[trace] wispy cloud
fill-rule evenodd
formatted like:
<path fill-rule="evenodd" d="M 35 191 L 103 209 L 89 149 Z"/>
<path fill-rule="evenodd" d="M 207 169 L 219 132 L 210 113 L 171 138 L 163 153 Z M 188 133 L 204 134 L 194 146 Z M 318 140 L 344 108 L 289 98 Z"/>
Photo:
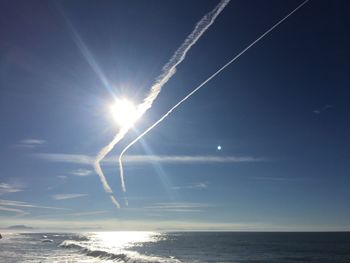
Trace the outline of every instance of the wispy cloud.
<path fill-rule="evenodd" d="M 51 195 L 51 198 L 55 200 L 62 200 L 71 199 L 83 197 L 87 196 L 87 194 L 57 194 L 55 195 Z"/>
<path fill-rule="evenodd" d="M 20 209 L 12 208 L 10 207 L 0 206 L 0 211 L 2 211 L 16 213 L 18 216 L 23 215 L 29 214 L 29 213 L 24 211 Z"/>
<path fill-rule="evenodd" d="M 60 179 L 63 180 L 67 179 L 67 176 L 63 175 L 59 175 L 61 176 L 56 176 Z"/>
<path fill-rule="evenodd" d="M 230 156 L 213 156 L 201 155 L 189 156 L 185 155 L 179 156 L 157 155 L 134 155 L 130 156 L 126 156 L 125 159 L 126 162 L 139 163 L 155 162 L 174 163 L 218 163 L 216 162 L 223 163 L 230 163 L 249 162 L 253 162 L 262 161 L 264 159 L 247 156 L 242 157 Z M 108 162 L 112 162 L 116 159 L 112 158 L 107 160 Z"/>
<path fill-rule="evenodd" d="M 274 181 L 279 181 L 283 182 L 288 181 L 300 181 L 301 179 L 302 178 L 298 178 L 292 177 L 294 178 L 279 177 L 275 177 L 267 176 L 269 177 L 256 176 L 252 176 L 254 177 L 249 177 L 249 179 L 257 180 Z"/>
<path fill-rule="evenodd" d="M 27 148 L 35 148 L 43 145 L 46 144 L 46 141 L 42 139 L 36 139 L 33 138 L 29 139 L 25 139 L 21 140 L 15 144 L 16 147 Z"/>
<path fill-rule="evenodd" d="M 258 157 L 250 156 L 225 156 L 203 155 L 192 155 L 194 156 L 186 155 L 130 155 L 125 157 L 125 162 L 135 164 L 152 163 L 156 162 L 161 163 L 181 163 L 185 164 L 198 163 L 243 163 L 262 162 L 267 161 L 267 159 Z M 44 160 L 52 162 L 57 162 L 79 164 L 92 165 L 95 157 L 81 154 L 69 154 L 47 153 L 40 153 L 38 154 L 33 154 L 34 157 Z M 118 156 L 111 156 L 113 157 L 106 158 L 103 162 L 107 164 L 115 165 L 115 161 Z"/>
<path fill-rule="evenodd" d="M 176 186 L 172 187 L 173 190 L 177 190 L 190 189 L 194 189 L 203 190 L 208 188 L 208 182 L 198 182 L 200 183 L 190 184 L 192 185 Z"/>
<path fill-rule="evenodd" d="M 48 209 L 57 210 L 70 210 L 70 209 L 55 207 L 47 206 L 43 206 L 34 204 L 26 203 L 28 202 L 18 201 L 12 200 L 0 199 L 0 205 L 3 206 L 21 207 L 30 208 Z"/>
<path fill-rule="evenodd" d="M 94 161 L 94 157 L 86 155 L 80 154 L 69 154 L 51 153 L 40 153 L 36 154 L 33 154 L 34 157 L 44 160 L 52 162 L 72 163 L 73 164 L 81 164 L 92 165 L 93 161 Z"/>
<path fill-rule="evenodd" d="M 324 105 L 324 106 L 313 110 L 313 113 L 318 114 L 320 114 L 325 111 L 329 109 L 335 108 L 333 107 L 335 106 L 328 104 L 326 105 Z"/>
<path fill-rule="evenodd" d="M 17 186 L 12 185 L 5 183 L 0 183 L 0 195 L 11 193 L 19 192 L 23 190 Z"/>
<path fill-rule="evenodd" d="M 110 212 L 111 211 L 104 211 L 100 210 L 102 211 L 79 211 L 75 212 L 65 213 L 60 212 L 59 216 L 62 217 L 66 218 L 67 217 L 75 217 L 88 216 L 92 216 L 106 214 Z M 30 217 L 33 218 L 49 218 L 56 217 L 57 219 L 58 215 L 55 213 L 50 213 L 46 214 L 42 214 Z"/>
<path fill-rule="evenodd" d="M 104 214 L 108 212 L 109 211 L 89 211 L 87 212 L 80 212 L 65 214 L 67 216 L 84 216 L 95 215 Z"/>
<path fill-rule="evenodd" d="M 87 169 L 76 169 L 78 170 L 74 170 L 70 172 L 73 175 L 83 177 L 88 176 L 92 174 L 92 171 Z"/>
<path fill-rule="evenodd" d="M 208 207 L 208 205 L 199 203 L 157 203 L 152 205 L 144 207 L 144 209 L 156 211 L 162 212 L 160 211 L 167 212 L 201 212 L 203 208 Z"/>
<path fill-rule="evenodd" d="M 61 210 L 69 210 L 71 209 L 60 208 L 47 206 L 43 206 L 32 204 L 25 202 L 12 200 L 0 199 L 0 211 L 15 213 L 15 216 L 21 216 L 30 214 L 31 213 L 26 210 L 31 209 L 42 209 Z"/>

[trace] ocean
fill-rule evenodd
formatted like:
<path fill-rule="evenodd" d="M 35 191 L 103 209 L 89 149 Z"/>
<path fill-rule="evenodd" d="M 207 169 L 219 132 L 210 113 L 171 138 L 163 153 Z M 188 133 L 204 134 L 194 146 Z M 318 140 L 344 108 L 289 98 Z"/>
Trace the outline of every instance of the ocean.
<path fill-rule="evenodd" d="M 0 241 L 0 262 L 8 263 L 15 262 L 149 262 L 195 262 L 266 263 L 320 262 L 350 263 L 350 232 L 297 233 L 275 232 L 173 232 L 166 233 L 148 232 L 95 232 L 93 233 L 5 233 Z"/>

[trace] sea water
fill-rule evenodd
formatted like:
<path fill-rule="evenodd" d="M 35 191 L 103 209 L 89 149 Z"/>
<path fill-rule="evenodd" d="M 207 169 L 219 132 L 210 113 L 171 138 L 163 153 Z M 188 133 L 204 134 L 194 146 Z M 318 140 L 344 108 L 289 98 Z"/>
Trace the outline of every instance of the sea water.
<path fill-rule="evenodd" d="M 267 263 L 318 262 L 350 263 L 350 233 L 304 233 L 228 232 L 174 232 L 168 233 L 146 232 L 96 232 L 91 233 L 6 233 L 0 241 L 0 262 L 120 262 L 218 262 Z"/>

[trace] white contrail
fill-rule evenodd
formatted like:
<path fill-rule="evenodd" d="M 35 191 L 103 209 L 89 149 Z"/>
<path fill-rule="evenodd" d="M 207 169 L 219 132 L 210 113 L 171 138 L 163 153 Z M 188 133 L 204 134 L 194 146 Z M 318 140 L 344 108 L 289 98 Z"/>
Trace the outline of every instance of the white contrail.
<path fill-rule="evenodd" d="M 101 160 L 113 149 L 114 145 L 120 141 L 125 135 L 128 131 L 129 129 L 128 127 L 124 127 L 119 131 L 110 143 L 103 148 L 102 149 L 98 154 L 94 162 L 94 168 L 99 177 L 104 189 L 106 193 L 110 194 L 110 197 L 113 203 L 114 204 L 115 204 L 117 208 L 120 208 L 120 205 L 116 198 L 113 196 L 113 192 L 106 179 L 100 165 Z"/>
<path fill-rule="evenodd" d="M 196 25 L 192 32 L 177 50 L 167 64 L 163 67 L 162 72 L 150 89 L 149 93 L 142 103 L 137 108 L 137 115 L 136 119 L 140 118 L 152 105 L 159 94 L 162 88 L 175 73 L 176 72 L 176 68 L 185 58 L 187 53 L 190 49 L 214 22 L 216 18 L 230 1 L 231 0 L 221 0 L 217 6 L 210 12 L 203 17 Z M 113 194 L 104 175 L 100 165 L 100 162 L 114 147 L 125 135 L 131 127 L 123 127 L 116 135 L 112 141 L 99 152 L 94 163 L 94 167 L 96 172 L 99 176 L 105 190 L 108 194 Z M 121 173 L 121 186 L 123 191 L 126 192 L 124 179 Z"/>
<path fill-rule="evenodd" d="M 216 18 L 230 1 L 231 0 L 221 0 L 219 4 L 210 12 L 203 17 L 196 25 L 194 29 L 191 33 L 177 50 L 167 64 L 163 67 L 162 71 L 163 73 L 158 77 L 156 81 L 152 86 L 150 90 L 149 95 L 145 98 L 143 103 L 139 105 L 140 116 L 142 116 L 145 111 L 151 107 L 153 102 L 156 98 L 160 92 L 164 84 L 175 74 L 177 65 L 179 65 L 185 58 L 187 53 L 190 49 L 214 22 Z"/>
<path fill-rule="evenodd" d="M 120 208 L 120 204 L 119 203 L 114 196 L 111 195 L 110 197 L 113 204 L 118 208 Z"/>
<path fill-rule="evenodd" d="M 188 99 L 207 83 L 221 72 L 227 67 L 235 61 L 253 46 L 277 27 L 284 21 L 293 14 L 299 9 L 306 4 L 310 0 L 306 0 L 303 2 L 287 15 L 282 19 L 275 24 L 254 41 L 245 48 L 233 58 L 213 74 L 207 79 L 203 82 L 176 104 L 165 114 L 158 120 L 141 134 L 123 149 L 119 157 L 120 175 L 122 179 L 124 176 L 122 159 L 126 151 L 131 147 L 145 135 L 155 127 L 167 117 L 179 106 Z"/>
<path fill-rule="evenodd" d="M 112 150 L 115 144 L 116 144 L 122 139 L 129 129 L 125 127 L 120 130 L 109 144 L 104 147 L 98 154 L 94 162 L 94 166 L 95 170 L 98 175 L 99 176 L 104 188 L 105 192 L 112 194 L 113 192 L 110 187 L 104 175 L 100 165 L 101 160 Z"/>

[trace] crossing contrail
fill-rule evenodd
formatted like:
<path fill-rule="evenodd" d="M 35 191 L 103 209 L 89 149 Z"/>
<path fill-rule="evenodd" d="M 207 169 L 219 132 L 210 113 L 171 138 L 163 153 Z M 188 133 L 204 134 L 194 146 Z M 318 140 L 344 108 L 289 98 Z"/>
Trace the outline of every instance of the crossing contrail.
<path fill-rule="evenodd" d="M 214 22 L 216 18 L 231 0 L 221 0 L 217 6 L 210 12 L 203 17 L 196 25 L 194 29 L 177 50 L 167 64 L 163 67 L 162 72 L 150 89 L 149 93 L 143 101 L 137 108 L 136 120 L 140 118 L 149 108 L 151 108 L 154 101 L 159 94 L 162 88 L 176 72 L 176 68 L 185 58 L 187 53 L 191 48 Z M 112 141 L 99 152 L 94 163 L 94 167 L 96 172 L 100 178 L 106 193 L 110 194 L 113 202 L 118 207 L 120 207 L 119 203 L 113 195 L 113 193 L 102 171 L 100 163 L 105 157 L 125 135 L 130 129 L 130 125 L 122 128 L 115 136 Z M 126 191 L 123 173 L 121 173 L 121 186 L 123 191 Z"/>
<path fill-rule="evenodd" d="M 213 74 L 193 90 L 177 103 L 165 114 L 158 120 L 148 128 L 141 134 L 123 149 L 119 157 L 120 178 L 124 178 L 123 163 L 123 157 L 126 151 L 131 147 L 150 131 L 171 114 L 174 110 L 193 95 L 207 83 L 215 77 L 220 73 L 227 67 L 237 60 L 241 56 L 252 47 L 272 31 L 292 15 L 310 0 L 306 0 L 303 2 L 283 18 L 280 20 L 269 29 L 240 52 Z"/>

